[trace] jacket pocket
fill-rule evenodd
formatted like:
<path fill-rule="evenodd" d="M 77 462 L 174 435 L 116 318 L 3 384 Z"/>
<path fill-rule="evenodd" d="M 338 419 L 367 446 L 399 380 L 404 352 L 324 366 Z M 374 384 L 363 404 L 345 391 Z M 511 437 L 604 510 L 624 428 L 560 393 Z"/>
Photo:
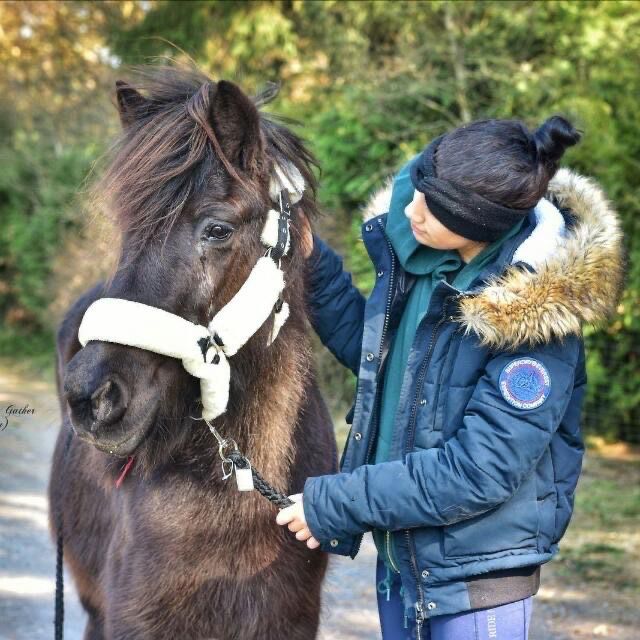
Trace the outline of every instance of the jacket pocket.
<path fill-rule="evenodd" d="M 521 485 L 514 495 L 503 504 L 483 514 L 444 527 L 444 553 L 447 558 L 488 555 L 513 550 L 527 550 L 536 552 L 539 532 L 539 517 L 535 473 L 532 473 Z"/>
<path fill-rule="evenodd" d="M 345 418 L 345 422 L 351 426 L 347 434 L 339 462 L 339 469 L 342 470 L 348 446 L 351 439 L 351 435 L 353 430 L 353 420 L 355 409 L 356 402 L 355 400 Z"/>

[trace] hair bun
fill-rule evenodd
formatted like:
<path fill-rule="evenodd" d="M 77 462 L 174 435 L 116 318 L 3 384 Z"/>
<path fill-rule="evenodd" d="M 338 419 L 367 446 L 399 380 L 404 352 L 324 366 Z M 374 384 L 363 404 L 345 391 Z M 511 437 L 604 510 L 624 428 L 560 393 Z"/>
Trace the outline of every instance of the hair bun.
<path fill-rule="evenodd" d="M 555 167 L 567 148 L 576 144 L 581 139 L 581 133 L 566 119 L 558 115 L 554 115 L 545 121 L 533 134 L 533 140 L 539 162 L 548 166 Z"/>

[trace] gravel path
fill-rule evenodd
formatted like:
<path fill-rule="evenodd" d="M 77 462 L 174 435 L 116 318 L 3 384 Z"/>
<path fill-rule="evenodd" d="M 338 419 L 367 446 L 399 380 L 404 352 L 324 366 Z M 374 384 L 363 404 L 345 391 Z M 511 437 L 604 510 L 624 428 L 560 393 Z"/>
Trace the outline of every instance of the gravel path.
<path fill-rule="evenodd" d="M 46 486 L 51 455 L 58 428 L 59 418 L 57 401 L 51 384 L 13 371 L 6 364 L 0 367 L 0 417 L 8 405 L 35 407 L 37 414 L 11 418 L 7 427 L 0 432 L 0 640 L 48 640 L 53 637 L 53 610 L 55 555 L 47 526 Z M 543 568 L 543 586 L 535 600 L 533 626 L 530 640 L 565 640 L 608 637 L 623 640 L 637 639 L 636 615 L 627 614 L 637 606 L 610 602 L 605 586 L 581 585 L 572 590 L 559 585 L 553 573 L 553 565 Z M 359 554 L 355 561 L 340 557 L 332 557 L 324 592 L 320 640 L 380 640 L 374 583 L 375 549 L 369 535 L 365 537 Z M 70 576 L 65 572 L 65 637 L 71 640 L 82 639 L 84 613 L 77 600 Z"/>

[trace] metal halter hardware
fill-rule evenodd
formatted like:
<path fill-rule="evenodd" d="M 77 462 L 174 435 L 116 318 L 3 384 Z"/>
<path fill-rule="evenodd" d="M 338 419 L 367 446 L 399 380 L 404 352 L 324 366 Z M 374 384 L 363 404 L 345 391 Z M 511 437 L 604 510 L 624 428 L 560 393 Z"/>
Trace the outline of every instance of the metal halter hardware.
<path fill-rule="evenodd" d="M 260 493 L 281 509 L 293 504 L 292 500 L 269 485 L 255 469 L 247 457 L 240 452 L 237 442 L 231 438 L 225 438 L 208 419 L 200 418 L 205 422 L 218 444 L 218 453 L 221 460 L 223 481 L 233 475 L 236 466 L 242 469 L 250 468 L 255 486 Z M 280 270 L 281 260 L 290 241 L 291 202 L 286 189 L 281 189 L 278 198 L 279 202 L 278 235 L 276 245 L 267 247 L 264 255 L 272 258 Z M 221 337 L 214 333 L 208 341 L 207 349 L 201 344 L 205 358 L 209 345 L 220 349 L 224 346 Z M 285 302 L 279 297 L 274 306 L 275 313 L 280 313 Z M 230 447 L 231 451 L 226 453 Z"/>
<path fill-rule="evenodd" d="M 218 453 L 221 460 L 222 470 L 222 479 L 226 480 L 233 474 L 235 466 L 241 469 L 250 468 L 256 490 L 279 508 L 283 509 L 295 503 L 285 494 L 278 491 L 264 479 L 261 475 L 253 466 L 248 458 L 242 454 L 236 441 L 231 438 L 224 438 L 211 422 L 203 418 L 191 418 L 195 420 L 203 420 L 218 443 Z"/>
<path fill-rule="evenodd" d="M 218 443 L 218 449 L 219 455 L 222 461 L 223 475 L 223 480 L 225 480 L 233 474 L 233 460 L 225 455 L 225 450 L 231 446 L 234 451 L 239 451 L 238 445 L 234 439 L 228 438 L 224 438 L 214 426 L 207 420 L 203 418 L 209 429 L 216 439 Z M 227 471 L 228 467 L 224 468 L 226 464 L 231 466 L 229 471 Z"/>

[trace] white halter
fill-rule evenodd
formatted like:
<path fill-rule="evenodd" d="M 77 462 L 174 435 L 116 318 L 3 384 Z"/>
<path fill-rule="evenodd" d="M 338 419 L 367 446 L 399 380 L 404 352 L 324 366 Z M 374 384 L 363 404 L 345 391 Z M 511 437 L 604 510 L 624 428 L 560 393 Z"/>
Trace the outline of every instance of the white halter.
<path fill-rule="evenodd" d="M 278 202 L 280 211 L 270 209 L 260 239 L 268 247 L 266 255 L 258 259 L 249 276 L 235 296 L 212 318 L 207 327 L 195 324 L 181 317 L 158 308 L 133 301 L 115 298 L 100 298 L 90 305 L 84 315 L 78 331 L 78 339 L 83 347 L 91 340 L 105 341 L 139 348 L 182 360 L 184 368 L 201 382 L 202 417 L 209 422 L 226 411 L 229 396 L 230 370 L 227 358 L 235 354 L 259 329 L 275 308 L 274 327 L 268 339 L 269 345 L 274 341 L 289 315 L 289 306 L 279 298 L 285 284 L 280 264 L 270 254 L 285 255 L 290 248 L 289 217 L 289 202 L 294 203 L 301 199 L 304 188 L 304 180 L 296 167 L 290 164 L 284 169 L 276 164 L 270 183 L 270 196 L 274 202 Z"/>

